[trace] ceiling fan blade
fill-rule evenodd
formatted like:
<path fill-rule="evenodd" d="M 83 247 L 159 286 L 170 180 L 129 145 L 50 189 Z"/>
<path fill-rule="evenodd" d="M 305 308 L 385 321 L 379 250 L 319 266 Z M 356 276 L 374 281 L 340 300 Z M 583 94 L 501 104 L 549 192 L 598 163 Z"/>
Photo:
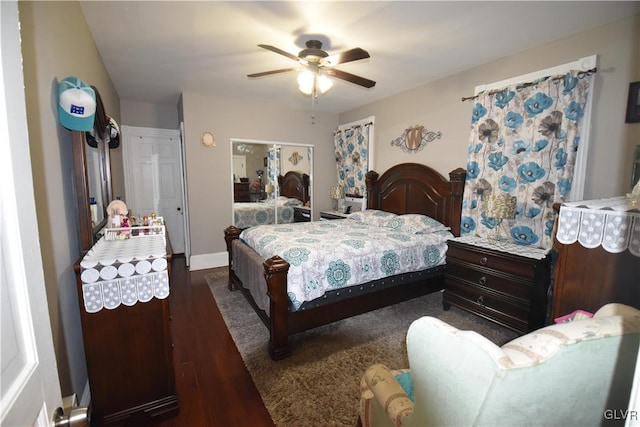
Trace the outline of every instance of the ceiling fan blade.
<path fill-rule="evenodd" d="M 376 82 L 363 77 L 359 76 L 336 69 L 325 69 L 326 73 L 331 76 L 368 88 L 375 86 Z"/>
<path fill-rule="evenodd" d="M 285 51 L 271 45 L 259 44 L 258 46 L 265 49 L 281 55 L 289 58 L 295 61 L 300 61 L 300 59 L 302 59 L 297 56 Z"/>
<path fill-rule="evenodd" d="M 328 56 L 322 60 L 323 65 L 329 66 L 333 66 L 344 63 L 349 62 L 365 59 L 370 57 L 369 53 L 363 49 L 359 48 L 356 48 L 340 53 Z"/>
<path fill-rule="evenodd" d="M 251 74 L 249 74 L 246 76 L 252 78 L 259 77 L 281 73 L 292 71 L 294 71 L 298 68 L 292 67 L 294 68 L 289 68 L 273 70 L 269 71 Z"/>

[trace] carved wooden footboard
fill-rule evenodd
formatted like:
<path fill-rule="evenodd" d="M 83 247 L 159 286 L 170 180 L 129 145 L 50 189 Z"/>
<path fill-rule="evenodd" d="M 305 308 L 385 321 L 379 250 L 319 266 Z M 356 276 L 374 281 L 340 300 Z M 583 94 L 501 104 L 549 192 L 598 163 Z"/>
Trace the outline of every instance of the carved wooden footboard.
<path fill-rule="evenodd" d="M 233 254 L 233 245 L 245 245 L 239 239 L 241 229 L 231 226 L 224 230 L 226 244 L 229 255 L 229 290 L 240 289 L 259 315 L 270 331 L 269 354 L 275 360 L 285 358 L 291 354 L 288 337 L 293 334 L 443 289 L 443 266 L 421 272 L 407 273 L 371 282 L 376 292 L 361 291 L 322 305 L 318 305 L 292 312 L 287 294 L 287 273 L 290 265 L 277 255 L 262 262 L 269 300 L 269 313 L 257 306 L 250 292 L 238 277 L 234 269 Z M 416 213 L 428 215 L 449 226 L 455 236 L 459 235 L 462 197 L 466 173 L 461 167 L 451 172 L 449 181 L 436 171 L 426 166 L 412 163 L 396 165 L 380 176 L 371 170 L 367 175 L 368 208 L 385 210 L 399 214 Z"/>

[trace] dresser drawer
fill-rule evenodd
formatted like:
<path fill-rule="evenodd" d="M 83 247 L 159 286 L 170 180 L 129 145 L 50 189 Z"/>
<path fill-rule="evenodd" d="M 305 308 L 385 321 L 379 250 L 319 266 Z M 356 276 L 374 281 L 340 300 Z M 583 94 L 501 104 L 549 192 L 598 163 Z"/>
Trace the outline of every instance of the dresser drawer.
<path fill-rule="evenodd" d="M 547 292 L 550 281 L 550 256 L 541 259 L 516 254 L 520 248 L 515 248 L 510 252 L 504 248 L 493 248 L 450 240 L 448 244 L 447 261 L 445 276 L 444 308 L 453 305 L 476 314 L 519 332 L 525 333 L 543 326 L 546 322 Z"/>
<path fill-rule="evenodd" d="M 449 242 L 449 247 L 447 251 L 447 259 L 452 259 L 458 262 L 466 262 L 473 265 L 476 265 L 514 275 L 527 280 L 533 280 L 535 273 L 533 266 L 536 261 L 528 258 L 514 256 L 507 253 L 484 250 L 481 248 L 476 248 L 472 251 L 468 249 L 468 246 L 458 246 L 453 242 Z"/>
<path fill-rule="evenodd" d="M 446 289 L 444 293 L 444 305 L 454 305 L 487 318 L 522 333 L 529 331 L 529 308 L 516 302 L 505 299 L 498 295 L 474 286 L 470 286 L 464 283 L 453 280 L 447 279 L 446 284 Z"/>
<path fill-rule="evenodd" d="M 459 265 L 455 260 L 451 259 L 447 264 L 446 269 L 447 276 L 460 281 L 468 282 L 472 285 L 493 290 L 521 300 L 528 305 L 529 300 L 531 296 L 531 283 L 522 281 L 518 277 L 502 274 L 498 271 L 495 271 L 478 267 L 470 267 L 468 264 L 464 265 Z"/>

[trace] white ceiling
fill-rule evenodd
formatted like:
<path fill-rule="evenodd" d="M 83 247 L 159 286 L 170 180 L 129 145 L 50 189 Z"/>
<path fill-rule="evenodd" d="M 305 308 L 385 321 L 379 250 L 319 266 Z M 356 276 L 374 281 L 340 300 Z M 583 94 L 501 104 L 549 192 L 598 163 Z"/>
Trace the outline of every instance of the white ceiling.
<path fill-rule="evenodd" d="M 309 38 L 324 41 L 323 48 L 331 54 L 357 47 L 367 50 L 372 58 L 340 65 L 336 68 L 377 81 L 375 88 L 367 89 L 339 80 L 328 93 L 320 97 L 316 109 L 320 111 L 340 113 L 461 71 L 611 22 L 640 12 L 640 2 L 585 1 L 512 2 L 410 1 L 300 1 L 286 2 L 264 1 L 82 1 L 81 6 L 103 61 L 121 99 L 171 105 L 176 105 L 180 93 L 185 91 L 229 97 L 258 99 L 297 109 L 311 109 L 311 100 L 297 91 L 295 72 L 253 79 L 246 78 L 247 74 L 295 66 L 295 61 L 261 48 L 257 44 L 268 44 L 297 55 Z"/>

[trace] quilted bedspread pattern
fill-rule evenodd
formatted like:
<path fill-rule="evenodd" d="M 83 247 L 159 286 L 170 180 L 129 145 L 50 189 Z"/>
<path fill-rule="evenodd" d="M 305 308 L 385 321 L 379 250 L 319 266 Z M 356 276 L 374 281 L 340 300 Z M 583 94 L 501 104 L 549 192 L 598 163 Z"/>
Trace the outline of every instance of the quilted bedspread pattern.
<path fill-rule="evenodd" d="M 424 270 L 444 263 L 447 246 L 446 241 L 454 236 L 448 231 L 439 231 L 427 234 L 402 232 L 392 228 L 361 223 L 347 219 L 339 220 L 296 223 L 271 226 L 256 226 L 243 231 L 240 238 L 265 259 L 278 255 L 291 264 L 288 273 L 288 289 L 289 297 L 296 309 L 304 302 L 318 298 L 328 291 L 355 285 L 407 272 Z"/>

